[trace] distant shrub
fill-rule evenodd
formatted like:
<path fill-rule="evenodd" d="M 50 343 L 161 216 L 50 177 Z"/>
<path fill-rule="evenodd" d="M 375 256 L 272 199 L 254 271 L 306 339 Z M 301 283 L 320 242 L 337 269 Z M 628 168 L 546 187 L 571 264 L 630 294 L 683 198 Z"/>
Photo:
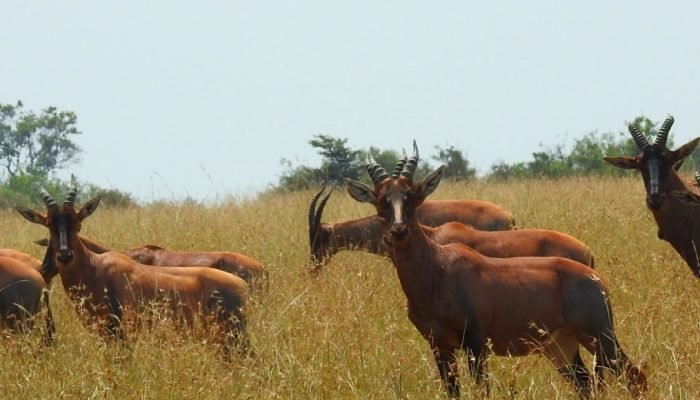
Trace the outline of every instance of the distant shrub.
<path fill-rule="evenodd" d="M 13 190 L 5 186 L 0 186 L 0 209 L 8 209 L 20 205 L 28 206 L 34 204 L 27 195 L 13 191 Z"/>
<path fill-rule="evenodd" d="M 102 205 L 109 207 L 124 208 L 134 207 L 138 206 L 137 201 L 128 193 L 115 189 L 103 189 L 96 185 L 89 183 L 79 187 L 79 201 L 86 201 L 93 197 L 100 195 Z"/>

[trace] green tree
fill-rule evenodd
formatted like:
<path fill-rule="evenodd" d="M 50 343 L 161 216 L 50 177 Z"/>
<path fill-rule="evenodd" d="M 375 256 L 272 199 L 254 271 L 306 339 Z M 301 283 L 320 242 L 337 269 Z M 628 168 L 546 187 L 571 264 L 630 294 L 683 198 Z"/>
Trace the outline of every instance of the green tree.
<path fill-rule="evenodd" d="M 71 136 L 82 133 L 77 129 L 77 117 L 75 113 L 67 111 L 59 111 L 54 107 L 47 108 L 38 113 L 24 110 L 22 102 L 18 101 L 15 105 L 9 104 L 0 104 L 0 168 L 4 168 L 6 175 L 0 184 L 0 208 L 13 207 L 17 205 L 34 206 L 42 203 L 40 192 L 43 188 L 57 198 L 62 198 L 68 190 L 69 184 L 51 176 L 53 172 L 77 161 L 81 149 L 71 140 Z M 78 184 L 80 197 L 91 196 L 101 193 L 104 205 L 121 207 L 136 206 L 136 202 L 129 194 L 115 189 L 104 190 L 93 184 L 84 183 Z"/>
<path fill-rule="evenodd" d="M 485 177 L 489 181 L 507 181 L 513 179 L 520 179 L 528 177 L 532 177 L 528 169 L 526 163 L 522 162 L 511 164 L 509 164 L 502 160 L 499 160 L 492 164 L 490 173 Z"/>
<path fill-rule="evenodd" d="M 532 153 L 533 161 L 527 163 L 528 168 L 532 177 L 541 177 L 558 178 L 571 175 L 572 167 L 570 159 L 564 152 L 564 145 L 556 145 L 553 149 Z"/>
<path fill-rule="evenodd" d="M 359 159 L 360 151 L 350 149 L 347 145 L 347 138 L 337 138 L 327 135 L 320 134 L 314 136 L 308 143 L 319 151 L 318 152 L 323 158 L 321 169 L 325 176 L 325 180 L 332 184 L 337 186 L 342 184 L 343 178 L 358 179 L 363 166 Z"/>
<path fill-rule="evenodd" d="M 321 170 L 303 165 L 293 166 L 291 161 L 282 158 L 281 164 L 286 166 L 286 170 L 279 179 L 277 190 L 286 191 L 294 191 L 305 190 L 310 188 L 319 186 L 324 181 L 324 176 Z"/>
<path fill-rule="evenodd" d="M 435 145 L 435 149 L 439 152 L 431 158 L 446 166 L 443 176 L 447 178 L 469 180 L 476 178 L 476 171 L 474 168 L 470 168 L 468 159 L 463 153 L 452 146 L 444 148 Z"/>
<path fill-rule="evenodd" d="M 401 154 L 394 150 L 383 150 L 375 147 L 371 147 L 366 154 L 364 151 L 362 157 L 362 167 L 366 166 L 365 165 L 365 158 L 368 153 L 371 154 L 375 161 L 386 169 L 388 173 L 392 172 L 394 167 L 402 156 Z M 365 173 L 361 173 L 361 178 L 368 174 Z"/>
<path fill-rule="evenodd" d="M 68 111 L 59 111 L 54 107 L 45 108 L 40 114 L 24 110 L 22 102 L 18 101 L 16 105 L 8 104 L 0 104 L 0 166 L 4 167 L 6 171 L 11 178 L 23 173 L 35 176 L 47 176 L 54 171 L 76 161 L 80 150 L 78 146 L 72 141 L 70 136 L 82 133 L 77 128 L 77 117 L 75 113 Z"/>

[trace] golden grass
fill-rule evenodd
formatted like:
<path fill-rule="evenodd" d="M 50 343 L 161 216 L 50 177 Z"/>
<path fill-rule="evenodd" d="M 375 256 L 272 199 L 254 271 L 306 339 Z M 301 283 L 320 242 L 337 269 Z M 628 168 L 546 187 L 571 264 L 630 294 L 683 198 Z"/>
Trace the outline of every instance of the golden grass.
<path fill-rule="evenodd" d="M 312 279 L 307 273 L 308 246 L 306 217 L 312 192 L 265 196 L 256 202 L 209 207 L 163 206 L 124 210 L 100 209 L 83 224 L 82 234 L 115 249 L 126 249 L 148 241 L 177 249 L 236 250 L 266 262 L 271 276 L 268 293 L 256 293 L 248 308 L 249 331 L 255 356 L 228 363 L 221 360 L 203 338 L 174 332 L 168 322 L 146 332 L 132 333 L 125 344 L 107 343 L 80 323 L 58 280 L 53 286 L 52 299 L 58 334 L 54 347 L 42 348 L 40 331 L 25 338 L 0 338 L 0 398 L 50 398 L 169 399 L 173 398 L 336 399 L 423 399 L 444 397 L 431 352 L 405 315 L 405 299 L 390 261 L 360 252 L 339 253 L 320 275 Z M 700 399 L 700 284 L 670 245 L 657 239 L 655 223 L 644 206 L 642 181 L 637 177 L 554 181 L 530 181 L 496 184 L 442 184 L 433 198 L 469 197 L 493 201 L 514 212 L 518 226 L 547 228 L 568 232 L 589 244 L 594 249 L 598 268 L 610 286 L 618 336 L 625 351 L 634 361 L 644 363 L 650 386 L 649 399 Z M 573 391 L 543 357 L 489 358 L 492 398 L 544 399 L 575 398 Z M 31 242 L 48 234 L 44 228 L 27 223 L 14 212 L 0 212 L 0 228 L 6 233 L 3 246 L 25 250 L 43 259 L 43 251 Z M 368 215 L 373 211 L 338 190 L 327 205 L 326 222 Z M 628 397 L 621 382 L 612 379 L 611 387 L 602 398 Z M 461 363 L 461 382 L 465 399 L 477 392 Z"/>

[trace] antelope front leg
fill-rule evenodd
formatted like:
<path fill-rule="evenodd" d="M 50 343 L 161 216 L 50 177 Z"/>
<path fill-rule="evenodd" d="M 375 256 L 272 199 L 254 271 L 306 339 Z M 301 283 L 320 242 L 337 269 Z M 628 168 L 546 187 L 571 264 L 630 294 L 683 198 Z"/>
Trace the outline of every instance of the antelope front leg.
<path fill-rule="evenodd" d="M 446 389 L 450 398 L 460 398 L 460 390 L 458 382 L 458 367 L 454 349 L 444 349 L 434 348 L 433 352 L 440 375 L 443 383 L 446 387 Z"/>
<path fill-rule="evenodd" d="M 484 396 L 488 396 L 490 391 L 489 385 L 486 372 L 486 360 L 487 352 L 485 346 L 481 344 L 470 346 L 465 346 L 464 350 L 466 351 L 470 375 L 475 379 L 476 383 L 483 391 Z"/>

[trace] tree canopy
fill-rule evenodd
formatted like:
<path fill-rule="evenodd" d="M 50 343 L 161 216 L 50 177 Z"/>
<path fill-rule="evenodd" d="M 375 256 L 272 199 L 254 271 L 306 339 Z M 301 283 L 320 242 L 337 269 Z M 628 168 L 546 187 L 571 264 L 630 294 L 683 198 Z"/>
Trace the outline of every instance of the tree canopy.
<path fill-rule="evenodd" d="M 49 107 L 38 113 L 24 110 L 22 102 L 18 101 L 15 105 L 9 104 L 0 104 L 0 164 L 5 170 L 9 177 L 13 178 L 22 173 L 37 176 L 47 176 L 56 170 L 76 161 L 81 149 L 71 140 L 71 136 L 82 133 L 77 129 L 77 117 L 75 113 L 68 111 L 60 111 L 53 107 Z"/>
<path fill-rule="evenodd" d="M 54 194 L 65 193 L 69 183 L 62 182 L 53 176 L 55 172 L 78 161 L 81 150 L 71 138 L 82 133 L 77 126 L 77 115 L 71 111 L 61 111 L 54 107 L 45 108 L 39 113 L 25 110 L 22 101 L 15 104 L 0 104 L 0 168 L 4 174 L 0 178 L 0 209 L 22 204 L 36 204 L 41 201 L 40 190 L 43 188 Z M 80 192 L 86 195 L 103 194 L 103 202 L 108 205 L 132 205 L 136 203 L 129 194 L 114 190 L 105 191 L 90 183 L 83 183 Z"/>

